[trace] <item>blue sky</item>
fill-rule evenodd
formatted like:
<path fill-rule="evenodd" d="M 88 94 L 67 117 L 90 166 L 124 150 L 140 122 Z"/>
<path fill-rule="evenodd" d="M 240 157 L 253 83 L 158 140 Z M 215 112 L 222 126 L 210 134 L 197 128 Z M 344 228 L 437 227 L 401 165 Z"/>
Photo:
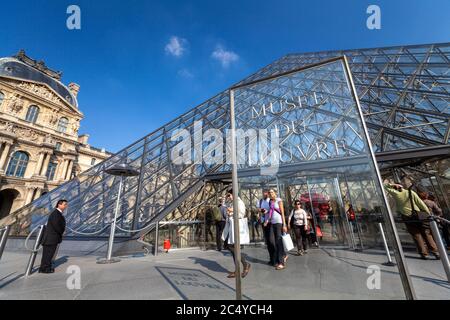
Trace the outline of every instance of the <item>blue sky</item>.
<path fill-rule="evenodd" d="M 86 118 L 81 123 L 80 133 L 90 133 L 90 144 L 97 147 L 104 147 L 113 152 L 117 151 L 273 61 L 288 53 L 450 41 L 450 0 L 411 0 L 367 1 L 363 0 L 265 1 L 250 0 L 204 1 L 157 1 L 133 0 L 123 1 L 48 0 L 36 1 L 24 0 L 2 3 L 0 25 L 0 56 L 10 56 L 22 48 L 33 58 L 45 61 L 50 68 L 63 71 L 63 83 L 74 82 L 80 84 L 79 105 Z M 366 28 L 367 7 L 372 4 L 380 5 L 382 17 L 382 30 L 370 30 Z M 66 25 L 66 9 L 71 3 L 81 7 L 81 30 L 67 30 Z"/>

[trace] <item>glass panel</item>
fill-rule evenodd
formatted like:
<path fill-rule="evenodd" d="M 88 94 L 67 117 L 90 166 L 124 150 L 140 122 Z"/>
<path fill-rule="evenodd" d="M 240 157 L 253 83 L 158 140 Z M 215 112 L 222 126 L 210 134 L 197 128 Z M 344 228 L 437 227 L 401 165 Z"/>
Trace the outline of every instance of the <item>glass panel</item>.
<path fill-rule="evenodd" d="M 38 120 L 37 119 L 39 112 L 39 108 L 36 106 L 30 106 L 27 113 L 26 117 L 26 121 L 28 121 L 34 123 Z"/>
<path fill-rule="evenodd" d="M 389 222 L 389 214 L 382 194 L 358 109 L 346 76 L 343 60 L 336 61 L 238 88 L 234 90 L 237 137 L 238 171 L 239 192 L 249 212 L 257 211 L 263 190 L 270 189 L 270 200 L 263 200 L 265 221 L 270 221 L 264 232 L 269 244 L 267 248 L 255 239 L 256 246 L 245 246 L 243 258 L 252 265 L 252 276 L 265 281 L 242 282 L 243 294 L 254 299 L 405 299 L 399 267 L 383 265 L 387 261 L 380 224 L 388 234 L 387 246 L 399 256 Z M 294 249 L 286 253 L 283 247 L 283 221 L 295 245 Z M 256 225 L 250 223 L 250 230 Z"/>
<path fill-rule="evenodd" d="M 56 163 L 50 162 L 48 168 L 46 175 L 47 179 L 50 181 L 52 181 L 54 178 L 57 166 L 57 163 Z"/>
<path fill-rule="evenodd" d="M 23 152 L 16 152 L 11 159 L 7 170 L 6 175 L 11 176 L 20 177 L 24 177 L 24 176 L 27 166 L 29 158 L 27 154 Z"/>
<path fill-rule="evenodd" d="M 61 117 L 58 123 L 58 127 L 57 129 L 58 131 L 63 133 L 66 132 L 68 123 L 68 119 L 63 117 L 62 119 Z"/>

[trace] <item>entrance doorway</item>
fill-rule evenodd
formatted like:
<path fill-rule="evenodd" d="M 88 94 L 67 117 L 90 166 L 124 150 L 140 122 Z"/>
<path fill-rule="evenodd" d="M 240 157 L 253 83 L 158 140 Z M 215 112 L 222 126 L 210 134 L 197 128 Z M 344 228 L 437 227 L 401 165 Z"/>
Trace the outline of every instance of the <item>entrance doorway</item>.
<path fill-rule="evenodd" d="M 19 192 L 17 190 L 13 189 L 7 189 L 0 191 L 0 219 L 1 219 L 9 215 L 15 199 L 19 196 Z"/>
<path fill-rule="evenodd" d="M 299 200 L 310 216 L 310 243 L 319 247 L 339 247 L 358 251 L 383 246 L 381 239 L 378 223 L 383 221 L 381 208 L 374 203 L 376 199 L 372 199 L 376 193 L 373 182 L 363 176 L 352 177 L 345 174 L 302 176 L 291 173 L 257 181 L 251 181 L 247 179 L 241 183 L 240 191 L 242 198 L 248 206 L 250 212 L 255 211 L 264 189 L 274 189 L 282 200 L 284 204 L 286 217 L 291 213 L 294 201 Z M 259 237 L 251 237 L 256 242 L 260 241 Z M 254 226 L 252 224 L 249 229 L 253 231 Z"/>

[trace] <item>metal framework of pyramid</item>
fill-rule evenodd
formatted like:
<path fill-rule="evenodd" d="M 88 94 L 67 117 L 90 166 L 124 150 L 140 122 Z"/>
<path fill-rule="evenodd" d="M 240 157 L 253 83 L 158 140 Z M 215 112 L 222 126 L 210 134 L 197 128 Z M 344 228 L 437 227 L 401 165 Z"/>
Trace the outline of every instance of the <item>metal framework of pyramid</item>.
<path fill-rule="evenodd" d="M 66 217 L 69 235 L 105 236 L 112 219 L 114 204 L 118 192 L 119 178 L 106 174 L 105 170 L 116 164 L 126 163 L 139 169 L 139 176 L 126 178 L 123 190 L 118 227 L 122 236 L 131 236 L 139 233 L 124 230 L 135 230 L 148 231 L 154 223 L 169 216 L 189 218 L 195 208 L 211 199 L 218 192 L 222 192 L 223 185 L 207 183 L 207 176 L 229 172 L 231 168 L 230 164 L 216 165 L 203 162 L 174 166 L 170 152 L 177 142 L 170 139 L 175 130 L 184 129 L 192 133 L 196 124 L 202 123 L 204 130 L 211 128 L 223 131 L 230 128 L 229 91 L 225 90 L 127 147 L 113 156 L 12 214 L 17 215 L 16 234 L 26 233 L 30 228 L 20 229 L 23 225 L 35 224 L 43 222 L 46 216 L 52 209 L 59 198 L 67 199 L 70 204 Z M 426 149 L 430 147 L 449 147 L 450 122 L 450 43 L 421 45 L 298 54 L 290 54 L 285 56 L 238 83 L 243 84 L 345 55 L 348 61 L 375 152 L 380 153 L 393 151 Z M 310 90 L 326 89 L 328 95 L 338 96 L 342 86 L 333 68 L 320 72 L 306 73 L 295 85 L 297 89 Z M 309 133 L 314 138 L 324 142 L 337 132 L 335 127 L 318 126 Z M 271 84 L 277 92 L 295 84 L 291 82 L 275 81 Z M 331 109 L 327 111 L 314 110 L 315 120 L 334 115 Z M 334 104 L 343 110 L 348 100 L 335 98 Z M 252 126 L 251 119 L 241 119 L 243 125 Z M 245 100 L 248 93 L 244 91 L 236 99 Z"/>

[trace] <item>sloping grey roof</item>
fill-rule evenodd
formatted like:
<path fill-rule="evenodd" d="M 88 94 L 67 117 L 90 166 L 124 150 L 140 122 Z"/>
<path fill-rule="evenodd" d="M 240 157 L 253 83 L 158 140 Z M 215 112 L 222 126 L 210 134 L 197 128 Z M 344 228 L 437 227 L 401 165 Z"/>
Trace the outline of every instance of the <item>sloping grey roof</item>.
<path fill-rule="evenodd" d="M 0 77 L 5 77 L 18 79 L 27 81 L 28 80 L 36 82 L 45 83 L 58 93 L 64 100 L 74 107 L 78 109 L 78 104 L 77 100 L 71 92 L 68 87 L 59 81 L 32 67 L 22 62 L 15 58 L 11 57 L 4 58 L 0 58 Z"/>

